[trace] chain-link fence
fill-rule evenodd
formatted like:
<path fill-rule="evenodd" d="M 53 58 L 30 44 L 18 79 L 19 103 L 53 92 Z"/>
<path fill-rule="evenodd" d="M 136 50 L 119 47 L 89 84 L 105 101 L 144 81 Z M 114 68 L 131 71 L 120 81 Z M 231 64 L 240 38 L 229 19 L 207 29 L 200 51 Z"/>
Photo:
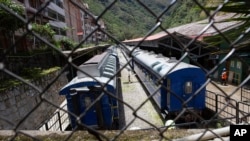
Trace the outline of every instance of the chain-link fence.
<path fill-rule="evenodd" d="M 183 25 L 173 28 L 164 27 L 164 18 L 171 15 L 182 2 L 174 0 L 170 2 L 166 1 L 165 7 L 159 15 L 141 0 L 133 1 L 153 17 L 155 24 L 147 33 L 139 38 L 121 41 L 106 30 L 104 17 L 119 1 L 115 0 L 109 3 L 100 15 L 94 15 L 83 0 L 45 1 L 19 0 L 15 1 L 1 0 L 0 7 L 0 33 L 0 59 L 1 96 L 0 107 L 0 130 L 13 130 L 14 136 L 2 139 L 18 140 L 20 135 L 36 140 L 42 139 L 23 130 L 43 130 L 70 131 L 66 136 L 62 135 L 60 139 L 71 140 L 78 130 L 86 130 L 97 138 L 90 139 L 109 140 L 122 140 L 124 135 L 130 136 L 127 132 L 138 119 L 148 126 L 137 130 L 149 135 L 148 130 L 152 130 L 157 135 L 149 139 L 170 140 L 181 138 L 188 135 L 183 129 L 202 129 L 203 133 L 191 139 L 196 140 L 212 138 L 205 135 L 210 132 L 214 137 L 224 140 L 223 136 L 229 136 L 229 131 L 227 127 L 231 124 L 249 123 L 249 106 L 247 85 L 249 80 L 249 73 L 250 53 L 248 48 L 249 26 L 248 16 L 238 14 L 228 17 L 225 7 L 231 4 L 231 1 L 218 2 L 209 10 L 197 0 L 192 1 L 205 15 L 206 20 Z M 136 56 L 132 52 L 138 49 L 148 52 L 152 50 L 156 54 L 161 54 L 166 57 L 175 57 L 178 63 L 169 70 L 175 70 L 182 61 L 199 67 L 205 74 L 205 81 L 198 85 L 193 86 L 188 82 L 188 88 L 172 88 L 170 81 L 163 76 L 154 78 L 150 69 L 142 69 L 136 61 Z M 154 97 L 159 91 L 167 95 L 173 95 L 179 98 L 178 102 L 182 102 L 180 111 L 174 111 L 174 116 L 168 117 L 170 109 L 165 109 L 155 103 Z M 111 46 L 115 46 L 117 49 L 114 54 L 115 58 L 109 57 L 99 59 L 97 70 L 108 79 L 103 83 L 102 79 L 96 78 L 96 73 L 89 69 L 94 67 L 84 63 L 97 54 L 101 53 Z M 144 115 L 140 115 L 138 111 L 144 108 L 150 101 L 156 111 L 154 116 L 159 115 L 163 124 L 157 124 L 149 119 Z M 187 106 L 190 101 L 200 94 L 205 89 L 204 111 L 195 112 Z M 138 95 L 143 92 L 134 88 L 142 85 L 130 84 L 131 78 L 139 84 L 144 82 L 139 79 L 141 74 L 146 74 L 146 78 L 150 83 L 144 84 L 145 91 L 147 86 L 154 88 L 154 91 L 147 91 L 145 100 Z M 179 93 L 174 89 L 184 89 L 190 94 L 190 85 L 193 89 L 197 88 L 189 98 L 180 97 L 183 93 Z M 85 77 L 89 77 L 95 83 L 93 87 L 83 87 Z M 221 83 L 221 73 L 225 67 L 227 74 L 226 84 Z M 102 129 L 116 130 L 115 134 L 106 135 Z M 104 74 L 105 70 L 102 65 L 106 63 L 106 59 L 112 62 L 106 69 L 108 73 Z M 186 135 L 171 134 L 173 126 L 177 132 L 182 132 Z M 130 120 L 126 122 L 126 109 L 132 111 L 129 116 Z M 215 132 L 215 128 L 225 129 L 227 133 Z M 113 65 L 117 67 L 110 77 L 109 74 Z M 81 74 L 82 80 L 76 80 L 77 72 Z M 112 127 L 107 127 L 106 123 L 109 119 Z M 67 106 L 60 106 L 63 101 L 67 101 Z M 92 126 L 90 119 L 98 123 Z M 171 121 L 166 127 L 164 122 Z M 128 91 L 134 95 L 129 95 L 124 91 Z M 135 71 L 134 68 L 141 69 L 141 71 Z M 133 98 L 127 102 L 125 98 Z M 137 103 L 136 108 L 131 102 Z M 236 17 L 238 20 L 228 20 Z M 169 97 L 163 96 L 163 101 Z M 125 49 L 130 46 L 130 51 Z M 66 128 L 64 123 L 69 123 Z M 62 88 L 68 89 L 63 92 Z M 134 140 L 141 140 L 140 137 Z M 64 115 L 68 115 L 67 120 Z M 108 97 L 107 101 L 103 100 Z M 115 86 L 114 90 L 111 86 Z"/>

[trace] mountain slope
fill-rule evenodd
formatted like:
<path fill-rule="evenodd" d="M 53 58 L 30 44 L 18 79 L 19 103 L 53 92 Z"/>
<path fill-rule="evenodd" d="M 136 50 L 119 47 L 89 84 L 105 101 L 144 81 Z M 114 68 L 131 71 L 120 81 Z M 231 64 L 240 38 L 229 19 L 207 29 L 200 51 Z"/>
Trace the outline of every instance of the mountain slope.
<path fill-rule="evenodd" d="M 129 39 L 143 36 L 151 29 L 152 29 L 157 22 L 157 18 L 163 11 L 166 8 L 170 5 L 171 0 L 140 0 L 141 3 L 135 0 L 117 0 L 106 12 L 101 18 L 103 19 L 107 27 L 107 31 L 117 38 L 119 40 Z M 202 10 L 191 0 L 182 0 L 180 1 L 176 1 L 172 7 L 166 12 L 163 15 L 160 19 L 162 20 L 162 26 L 167 29 L 168 28 L 179 25 L 196 21 L 205 18 L 204 13 L 202 17 Z M 111 5 L 114 0 L 82 0 L 89 5 L 89 10 L 97 16 L 101 15 L 101 14 L 107 7 Z M 197 0 L 203 5 L 205 5 L 206 0 Z M 146 6 L 147 8 L 143 7 Z"/>

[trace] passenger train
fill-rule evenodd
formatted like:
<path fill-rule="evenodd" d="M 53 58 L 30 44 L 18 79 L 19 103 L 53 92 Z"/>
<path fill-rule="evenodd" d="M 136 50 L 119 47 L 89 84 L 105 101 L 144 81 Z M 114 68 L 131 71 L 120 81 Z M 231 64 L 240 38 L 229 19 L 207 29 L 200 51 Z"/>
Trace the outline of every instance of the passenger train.
<path fill-rule="evenodd" d="M 118 104 L 116 98 L 118 94 L 118 83 L 116 75 L 115 76 L 116 72 L 119 67 L 119 60 L 117 54 L 117 48 L 114 46 L 110 46 L 106 51 L 101 54 L 95 56 L 90 59 L 79 66 L 76 77 L 74 78 L 60 90 L 59 94 L 66 96 L 67 103 L 70 119 L 72 129 L 82 129 L 86 128 L 103 129 L 116 129 L 118 126 L 118 120 L 119 116 L 118 109 Z"/>
<path fill-rule="evenodd" d="M 205 72 L 200 68 L 196 66 L 186 63 L 180 61 L 178 65 L 178 60 L 166 57 L 162 55 L 158 55 L 152 52 L 145 51 L 138 49 L 133 50 L 132 51 L 133 47 L 127 46 L 123 46 L 123 49 L 127 55 L 133 58 L 130 64 L 144 86 L 152 97 L 152 99 L 166 119 L 167 120 L 173 119 L 178 116 L 178 122 L 197 121 L 197 116 L 193 115 L 197 114 L 201 116 L 202 112 L 205 108 L 205 94 L 206 88 L 200 88 L 205 83 L 206 79 Z M 179 115 L 184 108 L 187 111 L 179 118 L 178 113 Z"/>

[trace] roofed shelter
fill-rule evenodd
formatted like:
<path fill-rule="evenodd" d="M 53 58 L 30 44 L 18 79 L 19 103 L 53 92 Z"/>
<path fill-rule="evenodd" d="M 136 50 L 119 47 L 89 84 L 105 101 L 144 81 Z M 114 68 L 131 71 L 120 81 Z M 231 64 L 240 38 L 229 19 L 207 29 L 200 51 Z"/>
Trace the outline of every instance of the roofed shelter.
<path fill-rule="evenodd" d="M 161 53 L 165 56 L 170 57 L 175 57 L 178 59 L 187 51 L 189 52 L 189 56 L 192 60 L 204 65 L 205 68 L 211 68 L 216 62 L 212 59 L 218 59 L 218 55 L 212 53 L 220 51 L 219 46 L 212 46 L 209 44 L 202 41 L 207 37 L 214 36 L 226 31 L 233 29 L 241 24 L 241 23 L 237 21 L 225 22 L 219 22 L 234 16 L 234 14 L 227 14 L 225 15 L 215 16 L 209 22 L 209 19 L 187 24 L 180 26 L 168 29 L 155 34 L 149 36 L 143 40 L 143 38 L 139 38 L 130 40 L 125 40 L 124 43 L 128 45 L 136 46 L 139 42 L 144 41 L 138 46 L 142 49 L 153 50 L 157 53 Z M 185 62 L 191 61 L 190 59 L 186 59 Z"/>

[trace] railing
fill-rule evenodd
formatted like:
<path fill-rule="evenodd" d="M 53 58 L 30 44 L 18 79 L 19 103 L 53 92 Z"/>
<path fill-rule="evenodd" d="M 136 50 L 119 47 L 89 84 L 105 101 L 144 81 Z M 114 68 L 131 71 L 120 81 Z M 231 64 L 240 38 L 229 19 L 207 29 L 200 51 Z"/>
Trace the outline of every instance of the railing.
<path fill-rule="evenodd" d="M 241 88 L 241 101 L 246 101 L 250 102 L 250 86 L 245 86 Z"/>
<path fill-rule="evenodd" d="M 39 129 L 52 131 L 65 130 L 68 125 L 68 115 L 72 116 L 79 117 L 67 111 L 66 105 L 62 107 L 53 101 L 49 97 L 45 97 L 46 93 L 58 95 L 57 91 L 54 93 L 49 89 L 59 81 L 59 77 L 64 77 L 69 68 L 80 69 L 72 60 L 73 55 L 76 50 L 85 47 L 86 43 L 98 43 L 97 32 L 101 32 L 107 40 L 108 45 L 112 42 L 120 47 L 125 46 L 124 40 L 132 40 L 134 45 L 134 49 L 138 48 L 151 49 L 168 57 L 176 57 L 181 61 L 188 61 L 200 67 L 206 74 L 208 83 L 213 83 L 219 88 L 218 84 L 213 80 L 218 80 L 221 71 L 225 66 L 231 72 L 238 74 L 241 70 L 243 75 L 234 77 L 232 73 L 228 75 L 229 81 L 233 78 L 239 80 L 237 88 L 242 88 L 241 102 L 237 101 L 231 97 L 237 94 L 233 93 L 229 98 L 223 85 L 220 89 L 225 95 L 219 94 L 216 92 L 207 91 L 206 108 L 214 112 L 210 119 L 213 121 L 220 119 L 233 123 L 248 122 L 250 109 L 249 102 L 249 90 L 241 87 L 249 80 L 249 73 L 245 68 L 250 68 L 248 56 L 250 55 L 249 50 L 249 39 L 250 27 L 248 14 L 241 15 L 242 17 L 232 20 L 236 15 L 223 11 L 236 1 L 230 0 L 217 0 L 217 2 L 204 4 L 204 0 L 191 0 L 185 5 L 183 4 L 187 1 L 175 0 L 157 1 L 161 8 L 157 9 L 150 7 L 154 4 L 152 1 L 140 0 L 121 1 L 116 0 L 104 1 L 95 7 L 100 12 L 92 13 L 90 3 L 94 1 L 72 0 L 63 0 L 64 8 L 57 12 L 64 12 L 65 18 L 65 23 L 59 23 L 55 20 L 50 23 L 67 30 L 67 38 L 75 42 L 74 49 L 69 50 L 69 54 L 65 55 L 63 51 L 62 43 L 51 37 L 52 30 L 46 25 L 41 25 L 47 30 L 44 35 L 43 30 L 37 29 L 32 24 L 36 22 L 40 24 L 47 23 L 50 19 L 42 14 L 52 8 L 50 4 L 52 0 L 43 1 L 39 8 L 33 11 L 24 6 L 30 1 L 2 0 L 0 3 L 0 68 L 0 78 L 1 80 L 7 76 L 22 83 L 25 87 L 22 91 L 23 95 L 17 95 L 13 98 L 14 93 L 5 93 L 4 97 L 0 92 L 0 128 L 3 130 L 9 130 L 13 131 L 15 135 L 11 140 L 18 140 L 17 134 L 26 129 L 36 129 L 37 125 L 30 127 L 29 121 L 33 119 L 34 111 L 40 111 L 40 107 L 45 111 L 49 110 L 39 105 L 45 104 L 61 110 L 55 112 L 49 119 L 43 122 Z M 61 70 L 49 83 L 44 86 L 39 86 L 32 81 L 28 81 L 21 73 L 21 69 L 31 66 L 27 61 L 13 63 L 8 57 L 23 51 L 26 53 L 38 48 L 45 48 L 53 52 L 52 56 L 55 61 L 59 60 Z M 117 134 L 111 137 L 96 130 L 91 130 L 91 134 L 101 137 L 108 140 L 115 140 L 123 135 L 129 124 L 119 129 Z M 132 12 L 129 17 L 125 15 L 126 21 L 136 21 L 135 24 L 119 24 L 119 15 L 111 14 L 117 5 L 121 6 L 119 13 L 126 11 L 126 13 Z M 127 106 L 133 111 L 132 118 L 136 119 L 141 118 L 137 113 L 139 107 L 132 107 L 130 103 L 126 102 L 121 97 L 113 97 L 123 106 Z M 38 59 L 32 59 L 35 65 L 41 67 L 41 61 L 46 61 L 45 66 L 58 65 L 43 54 L 44 60 Z M 169 130 L 160 130 L 155 126 L 151 126 L 157 130 L 159 138 L 164 140 L 170 140 L 165 135 Z M 236 2 L 237 6 L 244 6 L 240 11 L 250 12 L 246 0 Z M 132 57 L 116 72 L 121 72 L 135 59 Z M 198 23 L 191 13 L 199 13 L 204 20 Z M 170 23 L 180 24 L 181 20 L 190 22 L 181 26 L 171 27 Z M 140 27 L 144 27 L 148 29 L 139 36 L 138 35 L 140 30 L 132 31 Z M 33 89 L 38 97 L 36 98 L 29 94 L 29 89 Z M 30 104 L 21 99 L 27 98 L 34 98 Z M 71 135 L 75 133 L 74 129 L 65 140 L 72 140 Z M 89 20 L 79 21 L 83 15 L 88 17 Z M 84 32 L 83 36 L 77 36 L 78 31 Z M 22 135 L 33 138 L 33 134 L 23 134 Z M 136 11 L 129 9 L 133 6 L 139 9 Z M 146 119 L 143 119 L 148 124 L 155 125 Z M 130 39 L 133 37 L 141 37 L 140 40 Z M 151 19 L 150 23 L 143 21 L 143 19 Z M 204 133 L 210 131 L 210 128 L 205 128 Z M 182 19 L 175 18 L 175 15 L 180 15 Z M 142 105 L 151 98 L 149 98 L 143 102 L 138 104 Z M 144 23 L 149 23 L 147 26 L 139 25 Z M 216 18 L 222 16 L 221 22 Z M 143 15 L 139 15 L 139 11 L 143 11 Z M 178 120 L 182 113 L 174 119 Z M 215 6 L 209 9 L 205 6 Z M 99 25 L 104 21 L 106 25 Z M 183 10 L 187 13 L 178 13 Z M 33 107 L 27 111 L 27 107 Z M 54 55 L 60 56 L 61 58 L 55 57 Z M 16 82 L 11 82 L 10 85 L 14 84 Z M 232 16 L 224 17 L 228 14 Z M 175 70 L 173 66 L 170 70 Z M 17 91 L 14 87 L 12 91 Z M 195 116 L 199 119 L 199 114 Z M 112 21 L 116 22 L 107 24 Z M 138 13 L 139 17 L 135 17 Z M 64 25 L 68 27 L 60 27 Z M 70 78 L 70 74 L 66 75 Z M 95 105 L 94 101 L 91 105 Z M 130 17 L 133 19 L 126 19 Z"/>
<path fill-rule="evenodd" d="M 249 121 L 250 121 L 249 112 L 250 114 L 250 103 L 242 102 L 243 101 L 238 102 L 235 100 L 230 99 L 230 101 L 228 101 L 227 96 L 224 96 L 220 94 L 216 94 L 216 93 L 210 91 L 206 91 L 206 108 L 212 111 L 214 115 L 218 115 L 216 116 L 217 120 L 223 119 L 230 123 L 238 124 L 239 123 L 243 123 Z M 68 113 L 65 112 L 61 110 L 57 110 L 49 119 L 44 122 L 42 126 L 39 127 L 39 130 L 48 131 L 64 131 L 68 127 L 64 124 L 69 125 L 69 122 Z M 62 109 L 67 110 L 67 105 L 65 104 L 62 108 Z"/>
<path fill-rule="evenodd" d="M 226 96 L 209 91 L 207 91 L 206 96 L 206 108 L 207 108 L 215 113 L 213 114 L 216 115 L 221 119 L 223 119 L 231 123 L 236 124 L 249 121 L 250 105 L 250 103 L 239 101 L 238 103 L 236 100 L 230 99 Z"/>
<path fill-rule="evenodd" d="M 65 131 L 69 125 L 69 119 L 68 114 L 69 113 L 65 112 L 66 111 L 67 111 L 67 105 L 66 104 L 62 106 L 62 109 L 64 109 L 65 111 L 62 111 L 64 110 L 58 110 L 47 120 L 43 123 L 42 124 L 38 129 L 42 131 Z"/>

